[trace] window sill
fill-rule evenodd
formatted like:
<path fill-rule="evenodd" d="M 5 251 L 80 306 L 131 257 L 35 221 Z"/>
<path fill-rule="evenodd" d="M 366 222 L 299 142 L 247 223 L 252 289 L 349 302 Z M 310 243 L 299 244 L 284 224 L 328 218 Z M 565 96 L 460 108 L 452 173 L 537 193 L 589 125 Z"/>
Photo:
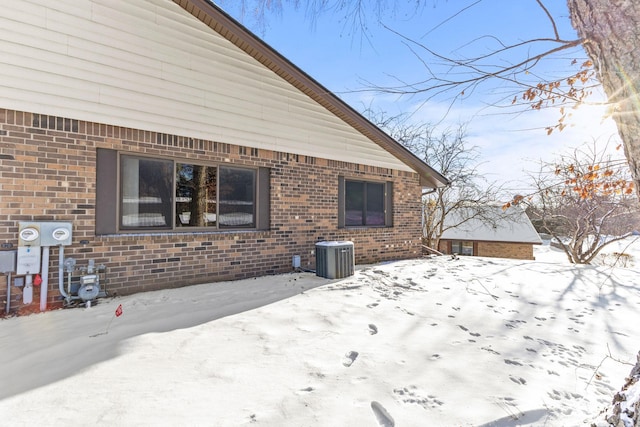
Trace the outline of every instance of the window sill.
<path fill-rule="evenodd" d="M 150 232 L 152 231 L 125 231 L 117 233 L 102 234 L 96 235 L 96 238 L 119 238 L 142 237 L 154 237 L 177 236 L 211 235 L 238 234 L 245 234 L 269 232 L 269 229 L 235 229 L 221 230 L 217 229 L 215 230 L 192 230 L 178 231 L 174 230 L 158 231 Z"/>

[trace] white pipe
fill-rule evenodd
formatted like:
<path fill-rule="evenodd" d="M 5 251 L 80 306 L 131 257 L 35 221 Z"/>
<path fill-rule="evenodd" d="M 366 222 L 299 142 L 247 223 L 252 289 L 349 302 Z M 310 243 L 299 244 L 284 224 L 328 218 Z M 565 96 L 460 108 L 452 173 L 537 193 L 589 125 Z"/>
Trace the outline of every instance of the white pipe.
<path fill-rule="evenodd" d="M 23 303 L 26 304 L 31 304 L 33 299 L 33 278 L 32 274 L 27 274 L 25 277 L 25 283 L 23 289 Z"/>
<path fill-rule="evenodd" d="M 69 302 L 69 295 L 66 291 L 65 293 L 64 284 L 64 246 L 60 245 L 59 248 L 59 263 L 58 267 L 59 269 L 58 273 L 59 283 L 59 290 L 62 296 Z"/>
<path fill-rule="evenodd" d="M 47 305 L 48 283 L 48 279 L 49 271 L 48 273 L 49 265 L 49 259 L 50 249 L 48 246 L 44 246 L 42 256 L 42 269 L 41 276 L 42 280 L 40 288 L 40 311 L 46 311 Z"/>
<path fill-rule="evenodd" d="M 11 273 L 10 271 L 7 275 L 7 293 L 6 310 L 6 314 L 8 315 L 10 311 L 11 297 Z"/>

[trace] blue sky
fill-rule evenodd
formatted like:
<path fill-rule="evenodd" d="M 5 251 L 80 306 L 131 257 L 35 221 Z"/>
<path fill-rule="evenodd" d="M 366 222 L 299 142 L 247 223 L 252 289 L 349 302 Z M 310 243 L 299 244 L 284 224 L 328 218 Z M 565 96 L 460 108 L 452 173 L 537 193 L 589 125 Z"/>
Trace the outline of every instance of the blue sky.
<path fill-rule="evenodd" d="M 366 35 L 354 29 L 342 12 L 327 12 L 314 18 L 310 17 L 303 6 L 297 9 L 286 5 L 281 12 L 268 14 L 262 29 L 249 12 L 242 17 L 237 0 L 218 0 L 218 4 L 283 55 L 323 85 L 360 111 L 369 106 L 388 115 L 411 114 L 412 120 L 429 123 L 441 129 L 467 123 L 469 145 L 479 146 L 482 162 L 479 170 L 490 181 L 505 183 L 511 193 L 523 191 L 528 187 L 526 171 L 537 171 L 539 160 L 551 161 L 558 155 L 595 138 L 604 143 L 616 134 L 612 120 L 602 121 L 603 108 L 583 107 L 573 112 L 572 126 L 548 137 L 544 128 L 555 123 L 560 116 L 557 110 L 529 111 L 519 114 L 523 108 L 506 108 L 516 92 L 513 85 L 494 80 L 456 98 L 457 91 L 429 98 L 425 95 L 401 96 L 370 91 L 372 86 L 394 86 L 402 82 L 414 83 L 426 79 L 426 66 L 443 76 L 447 70 L 434 57 L 423 55 L 422 45 L 440 54 L 451 57 L 468 57 L 484 54 L 496 49 L 500 43 L 512 44 L 533 38 L 553 37 L 553 26 L 534 0 L 427 0 L 428 5 L 416 10 L 412 1 L 398 0 L 398 7 L 390 7 L 384 11 L 381 24 L 370 13 Z M 587 59 L 580 48 L 541 63 L 529 77 L 535 82 L 542 78 L 556 78 L 569 74 L 572 59 Z M 547 0 L 545 4 L 554 17 L 561 38 L 573 39 L 577 37 L 570 24 L 566 2 L 557 0 Z M 528 45 L 518 56 L 506 55 L 491 60 L 492 65 L 505 65 L 537 52 Z M 402 36 L 419 43 L 407 42 Z M 592 99 L 604 99 L 597 94 Z"/>

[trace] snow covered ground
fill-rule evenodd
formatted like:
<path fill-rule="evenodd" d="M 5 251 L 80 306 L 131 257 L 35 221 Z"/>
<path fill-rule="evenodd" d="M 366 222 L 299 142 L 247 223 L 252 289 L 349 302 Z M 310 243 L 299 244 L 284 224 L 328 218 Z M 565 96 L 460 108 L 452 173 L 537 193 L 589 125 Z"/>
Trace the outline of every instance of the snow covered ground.
<path fill-rule="evenodd" d="M 633 245 L 636 264 L 622 268 L 568 265 L 562 253 L 548 246 L 536 247 L 536 261 L 444 256 L 361 267 L 352 278 L 330 281 L 305 272 L 105 299 L 95 306 L 0 320 L 0 424 L 15 426 L 157 425 L 188 426 L 574 426 L 604 423 L 599 412 L 607 407 L 632 367 L 639 349 L 638 314 L 640 307 L 640 244 Z M 119 304 L 123 315 L 114 316 Z"/>

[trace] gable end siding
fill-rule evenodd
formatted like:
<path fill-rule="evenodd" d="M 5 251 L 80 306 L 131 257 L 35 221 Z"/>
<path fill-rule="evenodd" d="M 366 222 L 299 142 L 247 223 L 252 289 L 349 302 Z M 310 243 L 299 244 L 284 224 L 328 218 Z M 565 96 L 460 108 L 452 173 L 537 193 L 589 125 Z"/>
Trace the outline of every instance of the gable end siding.
<path fill-rule="evenodd" d="M 209 140 L 230 141 L 245 146 L 409 171 L 413 169 L 336 115 L 339 111 L 311 99 L 312 93 L 288 82 L 170 0 L 96 0 L 92 1 L 68 0 L 25 0 L 6 4 L 0 17 L 0 96 L 3 100 L 1 107 L 157 132 Z"/>

